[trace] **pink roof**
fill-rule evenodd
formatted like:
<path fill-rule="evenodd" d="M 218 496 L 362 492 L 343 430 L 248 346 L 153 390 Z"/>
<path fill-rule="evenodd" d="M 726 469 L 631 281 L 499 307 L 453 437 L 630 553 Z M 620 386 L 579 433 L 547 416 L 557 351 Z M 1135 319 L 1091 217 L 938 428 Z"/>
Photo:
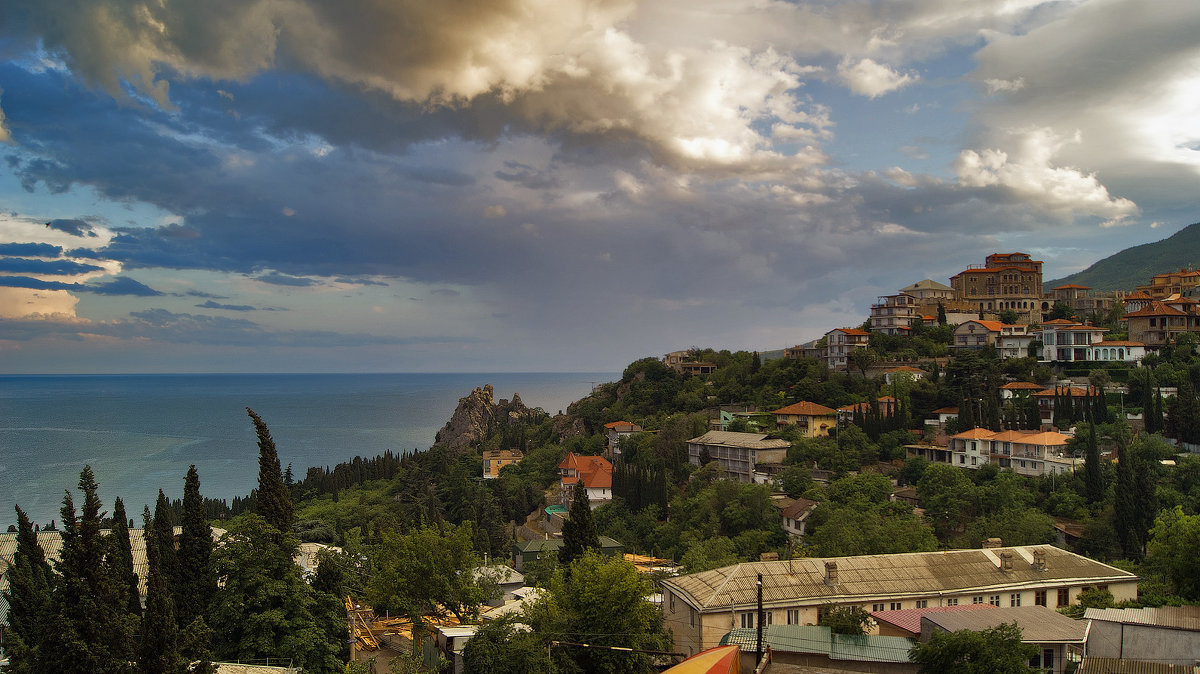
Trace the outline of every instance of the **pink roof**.
<path fill-rule="evenodd" d="M 921 634 L 921 618 L 925 615 L 934 613 L 991 609 L 996 607 L 990 604 L 967 604 L 955 606 L 945 606 L 920 609 L 908 609 L 889 611 L 879 611 L 871 613 L 872 618 L 880 622 L 886 622 L 898 628 L 914 634 Z"/>

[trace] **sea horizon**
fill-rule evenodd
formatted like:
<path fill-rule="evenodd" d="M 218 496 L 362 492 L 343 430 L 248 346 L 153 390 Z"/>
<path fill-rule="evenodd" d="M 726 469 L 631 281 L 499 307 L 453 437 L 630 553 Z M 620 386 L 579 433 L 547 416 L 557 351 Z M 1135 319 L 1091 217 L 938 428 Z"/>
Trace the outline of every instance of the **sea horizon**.
<path fill-rule="evenodd" d="M 104 510 L 111 511 L 115 498 L 120 495 L 130 516 L 136 519 L 144 504 L 152 506 L 160 487 L 170 499 L 180 498 L 187 466 L 197 464 L 204 497 L 227 500 L 248 494 L 257 481 L 257 442 L 245 407 L 255 409 L 271 431 L 283 466 L 291 465 L 296 480 L 302 479 L 309 467 L 330 467 L 358 456 L 371 457 L 390 451 L 401 454 L 428 449 L 462 397 L 490 383 L 497 401 L 518 394 L 526 405 L 554 414 L 591 392 L 592 384 L 616 380 L 620 373 L 584 372 L 300 373 L 152 373 L 0 374 L 0 527 L 17 521 L 13 504 L 19 504 L 38 524 L 59 523 L 64 490 L 70 489 L 79 507 L 78 478 L 85 464 L 94 469 Z"/>

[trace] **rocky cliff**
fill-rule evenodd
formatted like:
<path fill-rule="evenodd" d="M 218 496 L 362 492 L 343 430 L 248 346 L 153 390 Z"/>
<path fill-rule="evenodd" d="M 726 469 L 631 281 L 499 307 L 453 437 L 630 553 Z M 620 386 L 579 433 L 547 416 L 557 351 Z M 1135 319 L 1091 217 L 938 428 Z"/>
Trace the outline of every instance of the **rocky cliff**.
<path fill-rule="evenodd" d="M 480 388 L 476 388 L 467 396 L 460 399 L 457 408 L 448 422 L 436 435 L 435 444 L 445 447 L 454 453 L 470 447 L 473 443 L 487 439 L 489 434 L 497 432 L 503 427 L 513 424 L 535 423 L 544 412 L 526 407 L 519 395 L 514 393 L 511 401 L 502 399 L 497 403 L 494 398 L 493 387 L 489 384 Z"/>

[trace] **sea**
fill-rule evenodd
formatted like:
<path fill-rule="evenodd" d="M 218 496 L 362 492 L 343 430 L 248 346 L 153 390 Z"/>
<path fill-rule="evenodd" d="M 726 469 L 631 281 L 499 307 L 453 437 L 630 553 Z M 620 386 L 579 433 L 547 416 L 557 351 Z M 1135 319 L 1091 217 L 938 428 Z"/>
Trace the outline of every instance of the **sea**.
<path fill-rule="evenodd" d="M 78 492 L 79 475 L 85 465 L 93 467 L 104 508 L 110 512 L 116 497 L 121 497 L 130 516 L 138 521 L 144 504 L 152 507 L 160 488 L 171 499 L 181 498 L 188 465 L 196 464 L 204 497 L 228 500 L 245 495 L 257 484 L 257 438 L 245 408 L 252 408 L 268 425 L 284 468 L 290 464 L 297 480 L 311 467 L 331 467 L 357 456 L 371 457 L 389 450 L 399 453 L 428 449 L 462 398 L 477 387 L 492 384 L 497 401 L 518 393 L 525 404 L 554 414 L 591 392 L 593 384 L 617 380 L 619 373 L 557 373 L 423 374 L 268 374 L 0 375 L 0 531 L 16 521 L 14 505 L 19 505 L 37 523 L 60 522 L 64 491 L 71 489 L 78 509 L 82 500 Z"/>

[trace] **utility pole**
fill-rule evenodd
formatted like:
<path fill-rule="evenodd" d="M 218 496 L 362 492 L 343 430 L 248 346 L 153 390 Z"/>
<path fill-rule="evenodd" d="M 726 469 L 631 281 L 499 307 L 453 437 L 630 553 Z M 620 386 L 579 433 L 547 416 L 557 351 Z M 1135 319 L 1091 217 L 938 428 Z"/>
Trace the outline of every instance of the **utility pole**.
<path fill-rule="evenodd" d="M 763 619 L 764 615 L 763 608 L 763 592 L 762 575 L 760 572 L 757 576 L 757 613 L 756 617 L 757 633 L 756 657 L 755 661 L 756 669 L 761 662 L 763 654 Z"/>

